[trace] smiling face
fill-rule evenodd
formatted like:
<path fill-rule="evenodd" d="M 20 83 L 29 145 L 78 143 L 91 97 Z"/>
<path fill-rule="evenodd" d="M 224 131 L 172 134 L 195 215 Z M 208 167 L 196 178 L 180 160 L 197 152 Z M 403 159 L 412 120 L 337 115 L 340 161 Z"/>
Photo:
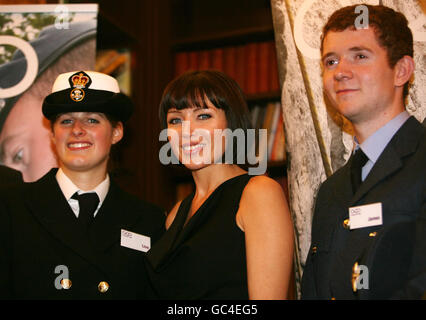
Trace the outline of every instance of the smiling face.
<path fill-rule="evenodd" d="M 216 108 L 211 102 L 206 99 L 206 108 L 200 108 L 192 107 L 179 110 L 172 108 L 168 110 L 167 117 L 167 126 L 169 139 L 173 152 L 178 158 L 188 169 L 193 170 L 200 169 L 220 159 L 225 149 L 225 142 L 223 138 L 221 146 L 215 145 L 215 130 L 218 134 L 227 128 L 227 122 L 224 110 Z"/>
<path fill-rule="evenodd" d="M 322 55 L 323 71 L 323 84 L 325 92 L 335 108 L 355 125 L 368 122 L 372 123 L 382 121 L 381 119 L 391 119 L 396 115 L 404 110 L 402 95 L 402 86 L 396 84 L 396 69 L 389 66 L 386 50 L 379 45 L 373 28 L 356 30 L 349 28 L 340 32 L 329 31 L 325 36 Z"/>
<path fill-rule="evenodd" d="M 96 170 L 106 172 L 109 155 L 111 146 L 121 140 L 123 133 L 123 127 L 120 121 L 114 128 L 104 114 L 100 113 L 75 112 L 60 115 L 54 122 L 52 131 L 52 140 L 56 148 L 59 164 L 62 169 L 77 172 L 86 172 Z"/>

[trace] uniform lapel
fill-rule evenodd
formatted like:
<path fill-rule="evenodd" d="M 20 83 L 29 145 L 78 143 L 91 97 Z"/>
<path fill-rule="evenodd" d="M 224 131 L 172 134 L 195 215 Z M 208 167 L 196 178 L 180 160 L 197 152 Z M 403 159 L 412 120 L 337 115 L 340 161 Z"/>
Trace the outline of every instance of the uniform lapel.
<path fill-rule="evenodd" d="M 95 263 L 95 257 L 88 242 L 88 238 L 78 223 L 77 219 L 65 198 L 56 180 L 56 176 L 57 169 L 52 169 L 50 172 L 38 181 L 27 185 L 23 197 L 24 201 L 27 208 L 52 236 L 74 251 L 88 261 Z"/>
<path fill-rule="evenodd" d="M 377 184 L 388 176 L 397 171 L 402 167 L 402 162 L 400 157 L 395 151 L 391 144 L 390 146 L 386 147 L 367 177 L 355 194 L 351 201 L 350 206 L 352 206 L 356 203 Z"/>
<path fill-rule="evenodd" d="M 336 193 L 341 195 L 341 197 L 345 207 L 347 207 L 347 203 L 349 198 L 351 198 L 353 194 L 351 181 L 351 177 L 350 168 L 352 160 L 352 156 L 350 160 L 350 161 L 344 168 L 342 174 L 343 183 L 339 184 L 339 190 L 336 190 Z"/>
<path fill-rule="evenodd" d="M 337 173 L 336 171 L 336 176 L 332 177 L 336 181 L 332 184 L 339 187 L 334 187 L 331 195 L 327 197 L 328 200 L 322 203 L 322 209 L 317 209 L 323 211 L 329 218 L 338 220 L 347 215 L 348 213 L 348 203 L 353 196 L 352 192 L 352 188 L 350 174 L 350 164 L 353 158 L 350 158 L 348 162 Z"/>
<path fill-rule="evenodd" d="M 134 208 L 124 192 L 111 180 L 110 188 L 106 197 L 94 220 L 93 224 L 90 231 L 90 240 L 97 252 L 103 252 L 113 245 L 113 244 L 120 243 L 121 229 L 132 231 L 132 227 L 141 217 L 141 213 L 139 208 Z"/>
<path fill-rule="evenodd" d="M 403 158 L 415 152 L 418 146 L 419 140 L 422 135 L 423 129 L 421 125 L 414 117 L 410 117 L 403 125 L 394 136 L 382 153 L 367 177 L 353 197 L 350 202 L 350 207 L 357 203 L 360 199 L 380 182 L 384 180 L 387 177 L 399 170 L 403 165 Z"/>

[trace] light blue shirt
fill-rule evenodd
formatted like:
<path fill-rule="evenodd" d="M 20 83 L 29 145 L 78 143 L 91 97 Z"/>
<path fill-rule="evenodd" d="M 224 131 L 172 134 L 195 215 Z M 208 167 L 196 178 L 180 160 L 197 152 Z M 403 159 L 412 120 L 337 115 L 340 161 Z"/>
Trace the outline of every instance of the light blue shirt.
<path fill-rule="evenodd" d="M 391 120 L 365 140 L 362 144 L 359 144 L 355 136 L 354 140 L 356 145 L 354 151 L 355 152 L 359 147 L 363 151 L 368 158 L 369 159 L 362 169 L 362 180 L 363 182 L 375 164 L 377 160 L 389 142 L 395 134 L 410 116 L 410 115 L 407 111 L 403 111 L 398 115 Z"/>

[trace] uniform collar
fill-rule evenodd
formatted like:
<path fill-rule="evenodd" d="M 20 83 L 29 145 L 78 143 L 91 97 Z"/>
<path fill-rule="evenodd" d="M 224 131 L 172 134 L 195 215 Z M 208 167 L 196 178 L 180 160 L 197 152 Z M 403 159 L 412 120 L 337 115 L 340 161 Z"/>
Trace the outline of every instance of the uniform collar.
<path fill-rule="evenodd" d="M 355 136 L 354 140 L 355 142 L 355 147 L 354 152 L 359 148 L 361 148 L 368 158 L 374 163 L 375 163 L 389 142 L 395 134 L 410 116 L 410 115 L 407 111 L 403 111 L 375 132 L 369 137 L 361 144 L 359 144 Z"/>
<path fill-rule="evenodd" d="M 75 192 L 79 194 L 91 192 L 96 192 L 100 200 L 100 204 L 102 204 L 108 192 L 110 184 L 110 179 L 108 173 L 105 179 L 97 186 L 93 190 L 85 191 L 80 190 L 63 171 L 60 167 L 56 174 L 56 179 L 62 192 L 64 195 L 67 201 L 72 197 Z"/>

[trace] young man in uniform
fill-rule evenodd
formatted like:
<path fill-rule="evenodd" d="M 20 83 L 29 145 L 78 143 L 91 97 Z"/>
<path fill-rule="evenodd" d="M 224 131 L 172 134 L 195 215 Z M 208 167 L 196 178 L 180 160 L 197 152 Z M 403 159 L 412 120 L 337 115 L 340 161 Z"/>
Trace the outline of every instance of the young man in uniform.
<path fill-rule="evenodd" d="M 408 93 L 408 86 L 414 70 L 413 51 L 413 37 L 404 16 L 387 7 L 367 5 L 369 24 L 367 28 L 357 28 L 356 21 L 359 15 L 353 6 L 343 8 L 332 14 L 324 28 L 321 48 L 324 91 L 334 107 L 352 123 L 355 133 L 355 152 L 346 165 L 336 172 L 322 184 L 317 196 L 312 229 L 312 241 L 302 280 L 302 299 L 385 299 L 395 297 L 421 298 L 426 288 L 426 254 L 422 249 L 426 232 L 425 223 L 426 143 L 424 126 L 406 111 L 404 101 Z"/>

